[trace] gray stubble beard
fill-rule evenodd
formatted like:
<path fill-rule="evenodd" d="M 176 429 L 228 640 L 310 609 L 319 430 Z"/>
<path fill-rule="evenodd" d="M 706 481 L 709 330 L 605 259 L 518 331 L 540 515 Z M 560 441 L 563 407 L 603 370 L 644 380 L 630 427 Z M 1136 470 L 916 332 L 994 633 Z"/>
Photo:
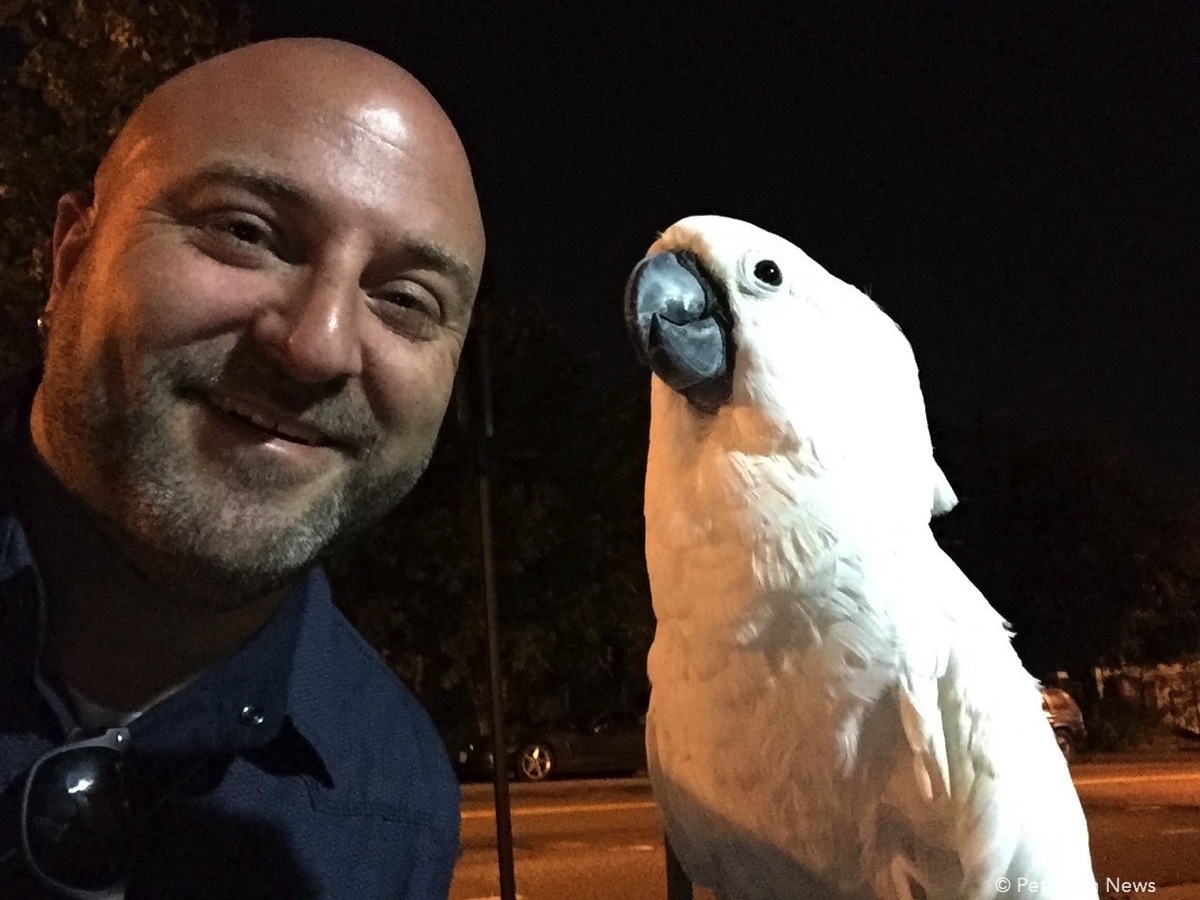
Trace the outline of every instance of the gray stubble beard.
<path fill-rule="evenodd" d="M 376 447 L 365 448 L 348 476 L 315 499 L 305 511 L 289 522 L 270 499 L 270 473 L 227 472 L 214 480 L 210 472 L 189 473 L 177 447 L 172 449 L 168 424 L 177 406 L 190 402 L 179 392 L 188 379 L 214 379 L 223 361 L 193 346 L 145 370 L 140 381 L 140 397 L 119 396 L 127 412 L 114 416 L 97 372 L 81 391 L 74 388 L 76 381 L 54 367 L 52 355 L 43 386 L 47 433 L 58 436 L 56 451 L 67 472 L 58 472 L 60 480 L 98 514 L 97 523 L 144 577 L 164 585 L 164 602 L 232 610 L 288 583 L 313 564 L 331 544 L 343 542 L 380 519 L 405 497 L 428 466 L 431 447 L 415 462 L 390 470 L 370 465 Z M 256 486 L 261 499 L 248 503 L 237 501 Z M 72 354 L 66 346 L 61 366 L 70 367 Z"/>

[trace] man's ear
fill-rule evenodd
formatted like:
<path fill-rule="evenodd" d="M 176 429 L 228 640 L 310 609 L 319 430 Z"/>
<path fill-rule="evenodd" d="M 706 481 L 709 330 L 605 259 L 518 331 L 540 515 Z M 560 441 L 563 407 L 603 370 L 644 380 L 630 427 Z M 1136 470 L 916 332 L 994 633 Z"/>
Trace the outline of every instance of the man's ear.
<path fill-rule="evenodd" d="M 58 201 L 56 218 L 52 238 L 51 256 L 52 262 L 51 296 L 52 300 L 64 287 L 69 280 L 91 239 L 94 216 L 93 194 L 89 191 L 74 191 L 63 195 Z"/>

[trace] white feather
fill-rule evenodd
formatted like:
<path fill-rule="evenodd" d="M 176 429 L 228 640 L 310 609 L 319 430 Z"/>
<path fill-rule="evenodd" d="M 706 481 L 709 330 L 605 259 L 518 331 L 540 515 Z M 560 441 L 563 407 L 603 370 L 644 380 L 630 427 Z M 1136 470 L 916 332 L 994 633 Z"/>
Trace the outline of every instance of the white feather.
<path fill-rule="evenodd" d="M 732 396 L 714 415 L 700 415 L 655 377 L 646 486 L 646 554 L 658 630 L 647 662 L 653 687 L 646 731 L 651 775 L 669 837 L 691 877 L 727 900 L 779 898 L 993 898 L 1000 876 L 1036 880 L 1050 899 L 1096 897 L 1083 812 L 1040 705 L 1037 687 L 1012 650 L 1007 625 L 934 542 L 928 518 L 953 506 L 955 495 L 933 458 L 915 361 L 901 332 L 868 297 L 824 271 L 795 246 L 749 224 L 716 217 L 695 217 L 675 224 L 650 250 L 691 250 L 728 291 L 737 350 Z M 785 284 L 769 291 L 748 275 L 763 257 L 777 262 Z"/>

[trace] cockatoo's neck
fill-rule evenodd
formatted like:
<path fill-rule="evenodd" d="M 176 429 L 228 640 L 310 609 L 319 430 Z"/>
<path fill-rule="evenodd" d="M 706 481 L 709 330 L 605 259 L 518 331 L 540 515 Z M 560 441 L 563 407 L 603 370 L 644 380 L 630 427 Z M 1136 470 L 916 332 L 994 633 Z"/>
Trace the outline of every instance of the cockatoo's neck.
<path fill-rule="evenodd" d="M 647 544 L 656 614 L 660 620 L 688 616 L 701 628 L 728 635 L 749 627 L 751 634 L 763 628 L 764 597 L 779 596 L 811 608 L 814 613 L 858 591 L 863 569 L 857 547 L 912 547 L 932 540 L 926 520 L 910 514 L 911 498 L 893 484 L 856 477 L 852 469 L 827 468 L 817 447 L 757 408 L 730 404 L 705 420 L 657 418 L 652 422 L 645 499 Z M 695 609 L 696 597 L 706 597 L 702 615 Z M 698 430 L 679 441 L 679 427 Z"/>

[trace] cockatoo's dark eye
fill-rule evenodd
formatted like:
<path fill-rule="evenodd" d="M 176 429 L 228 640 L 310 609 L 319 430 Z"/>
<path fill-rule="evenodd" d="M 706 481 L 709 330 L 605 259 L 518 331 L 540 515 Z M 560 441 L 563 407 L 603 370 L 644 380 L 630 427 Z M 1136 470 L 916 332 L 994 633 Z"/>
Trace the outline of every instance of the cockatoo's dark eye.
<path fill-rule="evenodd" d="M 780 269 L 774 261 L 769 259 L 764 259 L 757 262 L 753 271 L 755 278 L 767 285 L 774 287 L 779 287 L 782 283 L 782 274 Z"/>

